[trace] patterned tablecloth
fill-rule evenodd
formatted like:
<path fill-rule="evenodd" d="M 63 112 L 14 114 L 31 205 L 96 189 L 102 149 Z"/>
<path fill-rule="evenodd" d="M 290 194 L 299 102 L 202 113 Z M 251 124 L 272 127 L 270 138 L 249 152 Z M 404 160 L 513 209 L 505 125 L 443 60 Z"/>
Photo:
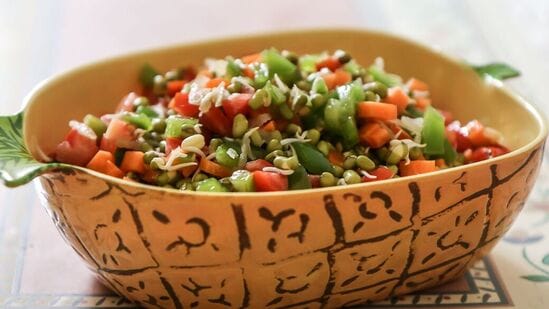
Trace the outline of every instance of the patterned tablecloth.
<path fill-rule="evenodd" d="M 545 111 L 549 111 L 549 88 L 546 84 L 549 63 L 549 3 L 540 1 L 422 1 L 316 1 L 314 6 L 304 2 L 287 0 L 265 3 L 257 1 L 252 3 L 213 1 L 207 6 L 200 3 L 119 1 L 107 4 L 96 1 L 78 2 L 60 1 L 44 2 L 0 0 L 0 59 L 6 60 L 0 73 L 0 114 L 15 113 L 19 108 L 20 99 L 38 81 L 54 73 L 93 59 L 130 50 L 222 35 L 300 27 L 331 26 L 366 27 L 389 31 L 410 37 L 472 62 L 503 60 L 521 69 L 523 77 L 507 84 Z M 8 190 L 0 186 L 0 307 L 12 308 L 67 307 L 116 308 L 133 306 L 99 284 L 60 237 L 39 203 L 33 186 Z M 382 308 L 388 307 L 517 308 L 549 308 L 549 156 L 546 152 L 538 182 L 523 211 L 512 228 L 487 258 L 479 262 L 461 278 L 445 286 L 400 298 L 395 298 L 371 305 Z M 202 14 L 184 14 L 208 10 L 208 20 L 224 20 L 229 13 L 232 22 L 221 26 L 205 22 Z"/>

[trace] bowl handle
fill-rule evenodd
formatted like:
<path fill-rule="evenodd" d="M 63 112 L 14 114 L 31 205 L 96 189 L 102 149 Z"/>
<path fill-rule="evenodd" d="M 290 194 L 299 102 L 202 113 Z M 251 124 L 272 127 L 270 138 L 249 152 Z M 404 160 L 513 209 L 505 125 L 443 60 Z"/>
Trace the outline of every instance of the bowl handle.
<path fill-rule="evenodd" d="M 0 116 L 0 178 L 7 187 L 14 187 L 26 184 L 36 177 L 52 169 L 66 166 L 58 163 L 43 163 L 36 160 L 28 151 L 23 138 L 23 123 L 24 111 L 11 116 Z"/>

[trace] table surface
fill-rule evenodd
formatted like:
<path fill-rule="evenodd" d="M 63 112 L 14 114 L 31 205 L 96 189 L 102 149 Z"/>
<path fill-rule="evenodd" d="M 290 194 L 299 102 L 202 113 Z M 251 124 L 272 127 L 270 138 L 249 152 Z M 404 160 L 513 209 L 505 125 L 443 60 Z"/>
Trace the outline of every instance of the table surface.
<path fill-rule="evenodd" d="M 313 1 L 283 0 L 266 2 L 222 1 L 131 1 L 21 1 L 0 0 L 0 57 L 3 61 L 0 73 L 0 115 L 13 114 L 19 110 L 24 95 L 37 83 L 51 75 L 89 61 L 133 50 L 214 37 L 287 29 L 322 27 L 355 27 L 381 30 L 406 36 L 473 63 L 504 61 L 520 69 L 523 76 L 506 84 L 544 111 L 549 111 L 547 76 L 549 69 L 549 1 L 478 0 L 456 1 Z M 131 307 L 128 303 L 114 295 L 97 282 L 72 250 L 61 240 L 49 218 L 40 206 L 33 185 L 9 190 L 0 185 L 0 307 Z M 480 262 L 461 279 L 445 287 L 379 303 L 378 307 L 421 306 L 429 304 L 471 308 L 490 306 L 494 308 L 549 308 L 549 155 L 546 155 L 537 184 L 518 220 L 488 258 Z"/>

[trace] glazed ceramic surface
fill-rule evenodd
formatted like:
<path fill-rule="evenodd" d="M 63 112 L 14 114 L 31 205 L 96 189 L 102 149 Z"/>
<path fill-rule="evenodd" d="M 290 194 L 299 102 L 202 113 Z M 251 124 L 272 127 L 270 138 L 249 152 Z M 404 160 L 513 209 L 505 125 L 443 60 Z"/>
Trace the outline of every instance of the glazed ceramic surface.
<path fill-rule="evenodd" d="M 145 306 L 166 308 L 211 307 L 281 308 L 286 307 L 336 307 L 359 304 L 430 287 L 453 279 L 490 250 L 508 228 L 522 207 L 536 178 L 542 156 L 547 129 L 539 114 L 530 106 L 495 83 L 482 80 L 468 67 L 408 41 L 378 33 L 349 30 L 286 33 L 231 39 L 173 47 L 117 58 L 78 69 L 55 78 L 38 87 L 28 98 L 24 115 L 0 118 L 0 170 L 7 185 L 17 185 L 45 172 L 40 178 L 40 192 L 47 210 L 62 235 L 104 283 L 120 294 Z M 343 48 L 364 64 L 378 56 L 384 56 L 388 69 L 406 77 L 415 76 L 430 83 L 434 104 L 451 111 L 460 120 L 477 119 L 501 131 L 514 151 L 502 157 L 457 168 L 417 176 L 349 186 L 278 193 L 187 193 L 126 182 L 81 168 L 35 162 L 53 150 L 65 133 L 69 119 L 78 119 L 89 113 L 101 114 L 111 111 L 125 92 L 137 89 L 137 74 L 144 61 L 162 69 L 188 64 L 198 64 L 206 56 L 243 55 L 271 46 L 303 53 Z M 24 140 L 32 156 L 26 155 Z"/>

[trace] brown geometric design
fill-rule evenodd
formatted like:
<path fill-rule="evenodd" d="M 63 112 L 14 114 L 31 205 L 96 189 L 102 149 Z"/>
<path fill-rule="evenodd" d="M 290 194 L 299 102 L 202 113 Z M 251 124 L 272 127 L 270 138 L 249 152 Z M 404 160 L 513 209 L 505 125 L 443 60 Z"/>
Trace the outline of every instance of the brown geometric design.
<path fill-rule="evenodd" d="M 266 195 L 264 199 L 256 195 L 228 196 L 181 194 L 105 181 L 81 172 L 47 174 L 41 177 L 45 199 L 59 229 L 70 243 L 116 292 L 145 306 L 183 308 L 198 306 L 288 308 L 328 307 L 359 304 L 432 287 L 460 276 L 495 244 L 522 206 L 530 190 L 541 160 L 542 150 L 538 149 L 490 165 L 480 165 L 407 181 L 405 177 L 389 186 L 377 183 L 357 191 L 358 186 L 328 189 L 322 195 L 313 190 L 297 194 Z M 398 299 L 393 297 L 391 303 L 399 303 Z"/>

